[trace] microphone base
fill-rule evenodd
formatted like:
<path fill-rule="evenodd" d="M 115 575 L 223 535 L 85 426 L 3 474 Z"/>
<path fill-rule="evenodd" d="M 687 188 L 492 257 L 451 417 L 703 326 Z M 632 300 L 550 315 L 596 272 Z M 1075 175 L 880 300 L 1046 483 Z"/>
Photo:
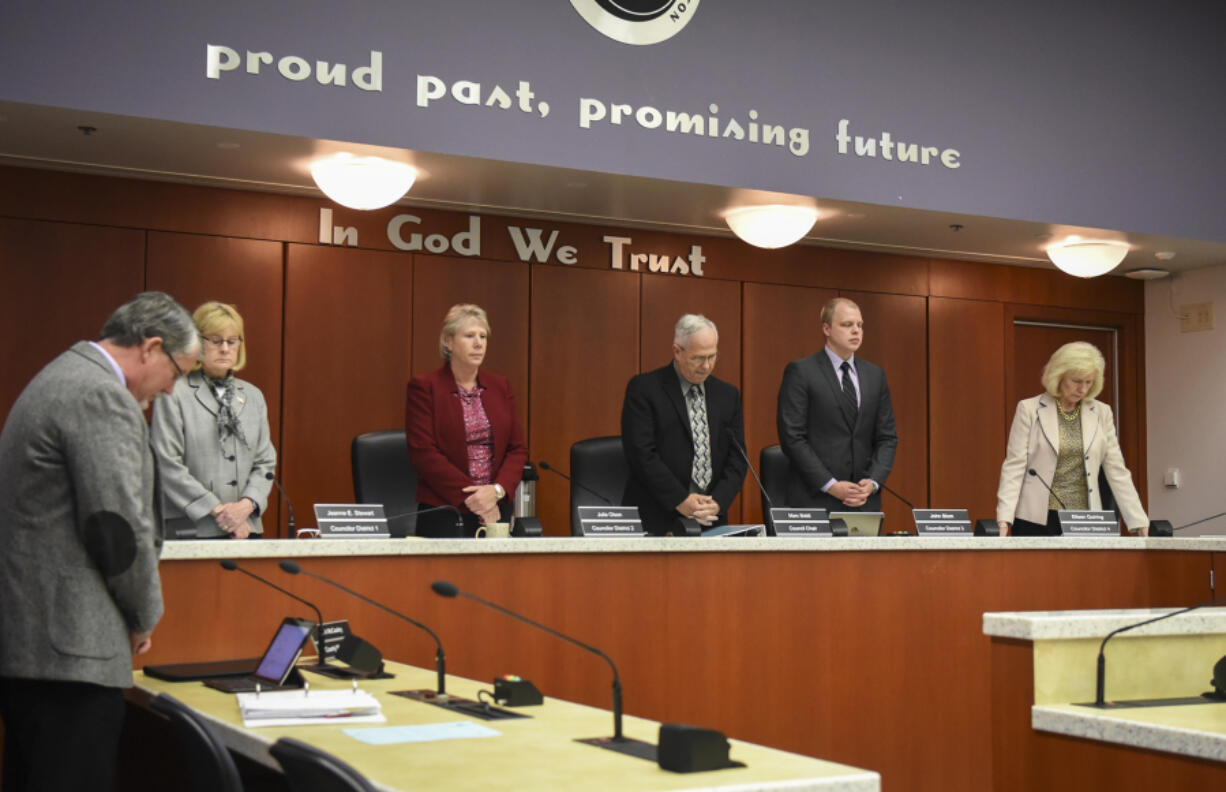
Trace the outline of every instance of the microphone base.
<path fill-rule="evenodd" d="M 513 518 L 511 535 L 517 537 L 541 537 L 543 534 L 543 528 L 539 518 L 529 516 Z"/>
<path fill-rule="evenodd" d="M 999 523 L 994 519 L 978 519 L 976 523 L 973 534 L 975 536 L 983 536 L 1000 537 L 1000 532 Z"/>
<path fill-rule="evenodd" d="M 529 718 L 533 716 L 491 705 L 483 701 L 478 701 L 448 694 L 438 694 L 436 690 L 426 689 L 391 691 L 391 694 L 436 706 L 454 713 L 487 721 Z"/>
<path fill-rule="evenodd" d="M 576 742 L 657 763 L 658 755 L 657 744 L 626 737 L 619 738 L 611 737 L 582 738 L 574 740 Z"/>

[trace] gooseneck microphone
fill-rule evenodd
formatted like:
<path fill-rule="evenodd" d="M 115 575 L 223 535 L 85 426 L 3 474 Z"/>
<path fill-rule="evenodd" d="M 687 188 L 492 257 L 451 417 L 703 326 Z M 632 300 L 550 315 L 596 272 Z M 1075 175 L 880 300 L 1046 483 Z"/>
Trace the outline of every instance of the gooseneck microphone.
<path fill-rule="evenodd" d="M 1201 608 L 1226 602 L 1226 596 L 1201 603 L 1116 629 L 1108 633 L 1101 642 L 1097 660 L 1096 687 L 1096 697 L 1094 706 L 1101 708 L 1106 708 L 1104 688 L 1105 684 L 1105 656 L 1104 651 L 1107 641 L 1117 634 L 1160 621 Z"/>
<path fill-rule="evenodd" d="M 1067 507 L 1059 496 L 1054 491 L 1047 481 L 1040 476 L 1034 468 L 1029 468 L 1027 472 L 1031 476 L 1037 478 L 1055 499 L 1062 509 L 1067 509 Z"/>
<path fill-rule="evenodd" d="M 389 524 L 394 520 L 400 519 L 405 517 L 414 516 L 441 511 L 450 511 L 455 514 L 457 527 L 463 529 L 463 515 L 457 507 L 450 505 L 442 505 L 440 506 L 434 506 L 387 516 L 385 518 Z"/>
<path fill-rule="evenodd" d="M 593 495 L 605 503 L 611 506 L 616 505 L 612 500 L 602 494 L 556 469 L 546 461 L 540 460 L 538 464 L 542 469 L 553 473 L 560 476 L 581 489 Z"/>
<path fill-rule="evenodd" d="M 288 513 L 288 531 L 292 539 L 295 534 L 295 519 L 292 504 L 281 484 L 272 471 L 266 473 L 266 479 L 272 482 L 278 490 L 281 496 L 282 500 L 286 505 Z"/>
<path fill-rule="evenodd" d="M 470 593 L 461 590 L 451 582 L 438 580 L 432 583 L 431 588 L 438 595 L 449 598 L 460 596 L 465 597 L 506 615 L 537 628 L 599 656 L 609 664 L 613 674 L 612 690 L 614 725 L 613 741 L 623 741 L 622 722 L 622 689 L 617 669 L 611 658 L 599 649 L 501 606 Z"/>
<path fill-rule="evenodd" d="M 280 560 L 279 567 L 285 572 L 291 574 L 303 574 L 326 583 L 358 599 L 401 619 L 426 632 L 432 637 L 436 644 L 437 693 L 445 696 L 445 654 L 439 638 L 429 627 L 364 595 L 350 589 L 343 585 L 322 576 L 303 569 L 298 563 L 288 560 Z"/>
<path fill-rule="evenodd" d="M 1180 531 L 1223 516 L 1226 516 L 1226 512 L 1222 512 L 1208 517 L 1197 520 L 1193 522 L 1182 525 L 1171 530 L 1175 531 Z"/>
<path fill-rule="evenodd" d="M 238 571 L 261 582 L 262 583 L 275 589 L 289 597 L 302 603 L 309 607 L 315 612 L 317 624 L 322 625 L 323 619 L 320 611 L 317 606 L 301 597 L 275 584 L 263 577 L 249 571 L 239 566 L 237 562 L 231 559 L 224 559 L 219 561 L 220 566 L 228 571 Z"/>
<path fill-rule="evenodd" d="M 321 666 L 327 664 L 323 648 L 323 641 L 322 630 L 323 620 L 320 610 L 311 602 L 273 583 L 265 578 L 240 567 L 237 562 L 231 559 L 223 559 L 218 562 L 222 568 L 228 571 L 238 571 L 308 606 L 315 612 L 317 625 L 314 631 L 316 638 L 316 648 L 318 655 L 318 662 Z"/>
<path fill-rule="evenodd" d="M 905 504 L 906 506 L 914 511 L 916 508 L 914 504 L 906 498 L 883 483 L 879 485 L 882 490 L 893 495 Z"/>
<path fill-rule="evenodd" d="M 769 509 L 774 508 L 774 504 L 762 482 L 754 466 L 748 457 L 747 453 L 738 440 L 734 431 L 731 426 L 725 426 L 725 432 L 731 441 L 732 444 L 744 459 L 758 486 Z"/>

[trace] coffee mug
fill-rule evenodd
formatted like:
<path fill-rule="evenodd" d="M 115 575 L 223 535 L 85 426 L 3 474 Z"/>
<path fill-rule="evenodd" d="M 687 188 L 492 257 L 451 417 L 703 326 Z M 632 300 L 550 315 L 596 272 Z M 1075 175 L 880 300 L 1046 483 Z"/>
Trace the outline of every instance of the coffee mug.
<path fill-rule="evenodd" d="M 509 538 L 510 534 L 510 524 L 505 522 L 499 522 L 488 525 L 478 527 L 476 531 L 476 537 L 479 538 L 487 537 L 492 538 Z"/>

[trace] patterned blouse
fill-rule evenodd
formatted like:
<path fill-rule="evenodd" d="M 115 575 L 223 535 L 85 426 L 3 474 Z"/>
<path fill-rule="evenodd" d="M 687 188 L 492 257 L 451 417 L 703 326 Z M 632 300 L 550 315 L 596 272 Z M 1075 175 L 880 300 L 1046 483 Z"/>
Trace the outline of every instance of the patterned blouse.
<path fill-rule="evenodd" d="M 457 384 L 457 395 L 461 403 L 467 442 L 468 472 L 474 483 L 482 485 L 492 482 L 493 441 L 490 421 L 484 408 L 481 395 L 485 388 L 479 384 L 470 392 Z"/>
<path fill-rule="evenodd" d="M 1082 510 L 1089 508 L 1082 431 L 1081 413 L 1080 408 L 1075 416 L 1071 421 L 1058 409 L 1059 437 L 1059 449 L 1056 468 L 1052 484 L 1053 493 L 1049 498 L 1049 510 L 1065 509 Z"/>

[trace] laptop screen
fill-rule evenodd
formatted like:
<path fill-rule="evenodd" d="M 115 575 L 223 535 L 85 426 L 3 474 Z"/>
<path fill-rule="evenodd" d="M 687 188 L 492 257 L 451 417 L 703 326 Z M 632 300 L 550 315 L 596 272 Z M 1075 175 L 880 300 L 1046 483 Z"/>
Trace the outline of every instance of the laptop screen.
<path fill-rule="evenodd" d="M 287 678 L 314 628 L 313 622 L 290 618 L 283 621 L 261 660 L 255 672 L 255 676 L 269 680 L 279 685 Z"/>

